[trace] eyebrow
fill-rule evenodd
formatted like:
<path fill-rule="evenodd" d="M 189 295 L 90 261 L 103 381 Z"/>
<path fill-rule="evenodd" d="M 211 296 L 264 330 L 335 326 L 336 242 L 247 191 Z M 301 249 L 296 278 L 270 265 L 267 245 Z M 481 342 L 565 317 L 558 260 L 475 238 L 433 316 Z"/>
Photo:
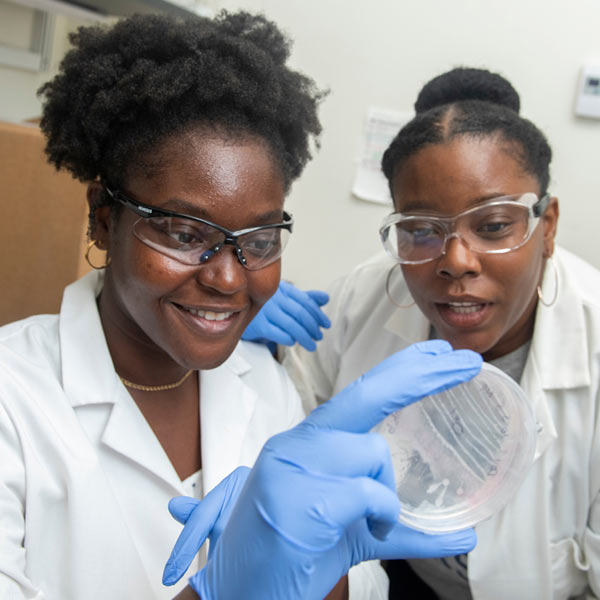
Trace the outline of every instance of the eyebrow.
<path fill-rule="evenodd" d="M 465 207 L 465 211 L 466 210 L 478 205 L 494 199 L 511 195 L 515 194 L 508 194 L 504 192 L 492 192 L 492 193 L 477 197 L 468 201 Z M 408 213 L 417 211 L 425 209 L 426 210 L 431 210 L 425 207 L 424 207 L 422 203 L 412 203 L 414 204 L 409 204 L 400 212 L 404 213 Z"/>
<path fill-rule="evenodd" d="M 163 204 L 157 205 L 156 208 L 168 210 L 190 216 L 195 216 L 216 223 L 208 211 L 197 205 L 179 198 L 170 198 Z M 258 215 L 254 215 L 251 220 L 258 225 L 268 224 L 276 219 L 282 220 L 282 210 L 274 210 Z"/>

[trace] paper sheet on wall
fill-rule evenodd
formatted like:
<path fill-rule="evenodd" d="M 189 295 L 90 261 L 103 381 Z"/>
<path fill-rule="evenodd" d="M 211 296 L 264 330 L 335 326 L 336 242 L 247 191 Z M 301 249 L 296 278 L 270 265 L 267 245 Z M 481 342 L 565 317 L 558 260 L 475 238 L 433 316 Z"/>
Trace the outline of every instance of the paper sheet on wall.
<path fill-rule="evenodd" d="M 388 187 L 388 183 L 383 174 L 380 166 L 382 155 L 401 127 L 413 118 L 413 113 L 372 107 L 368 111 L 352 192 L 357 198 L 367 201 L 384 204 L 391 204 L 391 198 Z"/>

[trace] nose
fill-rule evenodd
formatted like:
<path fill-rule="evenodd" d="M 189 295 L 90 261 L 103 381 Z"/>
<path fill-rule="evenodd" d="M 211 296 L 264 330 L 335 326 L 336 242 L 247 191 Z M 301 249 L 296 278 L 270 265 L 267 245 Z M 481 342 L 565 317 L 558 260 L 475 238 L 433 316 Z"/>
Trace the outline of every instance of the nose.
<path fill-rule="evenodd" d="M 468 243 L 457 233 L 452 233 L 446 237 L 443 252 L 437 262 L 437 274 L 441 277 L 451 279 L 458 279 L 465 276 L 475 276 L 479 275 L 481 271 L 481 267 L 478 256 L 469 247 Z"/>
<path fill-rule="evenodd" d="M 196 276 L 197 281 L 203 286 L 210 288 L 221 294 L 228 295 L 234 294 L 245 288 L 247 284 L 247 271 L 241 263 L 236 252 L 235 246 L 227 244 L 216 248 L 197 271 Z"/>

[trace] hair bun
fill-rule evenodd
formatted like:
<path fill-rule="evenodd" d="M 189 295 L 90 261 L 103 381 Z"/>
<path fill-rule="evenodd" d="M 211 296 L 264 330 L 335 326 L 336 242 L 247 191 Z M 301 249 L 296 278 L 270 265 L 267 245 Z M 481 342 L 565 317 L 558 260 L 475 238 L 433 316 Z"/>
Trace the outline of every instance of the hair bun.
<path fill-rule="evenodd" d="M 519 113 L 520 105 L 519 95 L 510 83 L 501 76 L 484 69 L 468 68 L 459 67 L 436 77 L 427 83 L 420 92 L 414 106 L 417 114 L 438 106 L 460 101 L 475 100 L 485 101 L 503 106 Z"/>

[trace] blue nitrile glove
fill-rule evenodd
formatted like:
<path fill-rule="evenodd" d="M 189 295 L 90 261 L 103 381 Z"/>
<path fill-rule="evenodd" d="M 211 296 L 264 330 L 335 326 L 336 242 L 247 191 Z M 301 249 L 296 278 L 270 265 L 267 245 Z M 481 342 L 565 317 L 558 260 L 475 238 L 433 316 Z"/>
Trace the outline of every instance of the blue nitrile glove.
<path fill-rule="evenodd" d="M 250 472 L 238 469 L 200 502 L 188 499 L 173 499 L 170 508 L 185 526 L 165 568 L 163 583 L 172 585 L 183 575 L 207 534 L 212 538 L 207 565 L 190 579 L 190 584 L 203 600 L 258 599 L 321 600 L 350 568 L 362 560 L 443 556 L 468 552 L 476 544 L 473 530 L 441 535 L 429 535 L 409 529 L 396 521 L 401 507 L 396 494 L 389 450 L 382 436 L 367 432 L 387 415 L 421 398 L 470 379 L 481 370 L 481 356 L 467 350 L 452 351 L 446 342 L 435 340 L 414 345 L 390 357 L 346 388 L 293 429 L 273 437 L 267 442 Z"/>
<path fill-rule="evenodd" d="M 323 291 L 302 291 L 286 281 L 281 281 L 277 291 L 274 295 L 262 308 L 250 323 L 242 335 L 242 339 L 267 344 L 272 343 L 291 346 L 297 342 L 308 350 L 313 351 L 317 348 L 314 340 L 322 339 L 321 327 L 330 328 L 330 320 L 319 308 L 328 302 L 329 296 Z"/>

